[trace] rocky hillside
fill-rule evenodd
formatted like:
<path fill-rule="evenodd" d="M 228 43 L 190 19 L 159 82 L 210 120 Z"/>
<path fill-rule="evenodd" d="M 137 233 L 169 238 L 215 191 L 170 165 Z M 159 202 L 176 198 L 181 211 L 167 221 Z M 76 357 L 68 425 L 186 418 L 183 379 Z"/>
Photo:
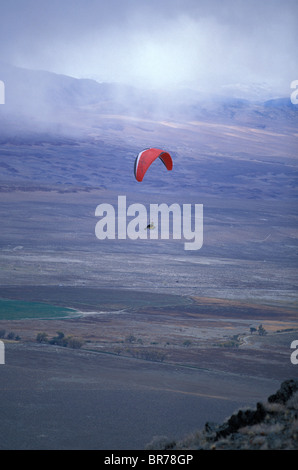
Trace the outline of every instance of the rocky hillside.
<path fill-rule="evenodd" d="M 268 397 L 267 403 L 257 403 L 256 409 L 252 409 L 240 410 L 232 415 L 227 421 L 220 425 L 207 422 L 204 429 L 187 437 L 179 442 L 172 441 L 165 437 L 156 437 L 147 446 L 147 450 L 152 449 L 156 450 L 165 449 L 220 450 L 291 450 L 298 449 L 298 380 L 291 379 L 283 382 L 279 390 L 274 394 Z"/>

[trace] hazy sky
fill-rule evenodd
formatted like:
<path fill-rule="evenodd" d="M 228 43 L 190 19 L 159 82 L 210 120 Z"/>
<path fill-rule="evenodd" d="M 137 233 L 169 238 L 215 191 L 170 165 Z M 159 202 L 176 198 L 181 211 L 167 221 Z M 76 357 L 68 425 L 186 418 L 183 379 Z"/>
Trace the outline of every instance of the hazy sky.
<path fill-rule="evenodd" d="M 23 67 L 47 70 L 79 77 L 89 77 L 104 81 L 115 81 L 152 87 L 172 87 L 187 85 L 204 90 L 209 90 L 252 87 L 256 90 L 268 87 L 287 93 L 291 81 L 298 79 L 298 0 L 292 0 L 87 0 L 0 0 L 0 59 Z"/>

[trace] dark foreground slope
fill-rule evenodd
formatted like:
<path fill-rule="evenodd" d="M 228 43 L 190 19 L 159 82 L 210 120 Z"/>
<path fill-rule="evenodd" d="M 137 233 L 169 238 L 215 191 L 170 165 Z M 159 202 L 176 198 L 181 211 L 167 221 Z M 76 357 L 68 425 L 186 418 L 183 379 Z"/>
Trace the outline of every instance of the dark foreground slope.
<path fill-rule="evenodd" d="M 108 354 L 99 354 L 94 351 L 78 350 L 46 344 L 11 342 L 5 342 L 5 365 L 0 366 L 0 450 L 141 450 L 157 435 L 171 435 L 177 441 L 203 425 L 208 419 L 220 421 L 245 404 L 251 406 L 276 390 L 277 380 L 259 377 L 241 376 L 225 372 L 199 369 Z"/>
<path fill-rule="evenodd" d="M 298 450 L 298 380 L 291 379 L 283 382 L 279 390 L 274 394 L 269 396 L 266 403 L 258 402 L 255 409 L 250 409 L 240 410 L 231 415 L 229 419 L 220 425 L 207 422 L 204 429 L 178 442 L 171 441 L 164 437 L 154 439 L 151 443 L 147 445 L 147 449 L 195 449 L 212 450 L 216 449 L 229 450 Z"/>

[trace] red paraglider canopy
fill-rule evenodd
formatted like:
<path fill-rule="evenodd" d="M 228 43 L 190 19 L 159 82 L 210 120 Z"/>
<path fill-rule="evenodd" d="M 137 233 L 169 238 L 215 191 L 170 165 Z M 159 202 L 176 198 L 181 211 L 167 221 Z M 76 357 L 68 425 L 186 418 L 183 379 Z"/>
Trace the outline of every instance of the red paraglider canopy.
<path fill-rule="evenodd" d="M 168 170 L 172 170 L 173 166 L 172 158 L 169 153 L 157 148 L 150 148 L 140 152 L 135 161 L 134 171 L 136 179 L 140 182 L 142 181 L 147 170 L 152 163 L 159 157 Z"/>

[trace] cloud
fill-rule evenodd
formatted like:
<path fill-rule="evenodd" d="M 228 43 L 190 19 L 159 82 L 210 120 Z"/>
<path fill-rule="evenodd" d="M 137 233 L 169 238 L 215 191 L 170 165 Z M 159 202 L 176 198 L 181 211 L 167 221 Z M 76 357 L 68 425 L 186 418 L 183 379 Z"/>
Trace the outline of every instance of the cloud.
<path fill-rule="evenodd" d="M 1 58 L 20 66 L 43 69 L 79 77 L 91 77 L 104 81 L 116 81 L 154 88 L 163 87 L 170 88 L 183 85 L 212 90 L 234 84 L 263 82 L 274 88 L 286 88 L 297 76 L 296 50 L 297 36 L 296 22 L 298 7 L 296 0 L 273 0 L 268 2 L 233 0 L 170 0 L 111 0 L 107 1 L 89 0 L 54 0 L 50 2 L 42 0 L 9 0 L 2 6 L 0 25 Z"/>

